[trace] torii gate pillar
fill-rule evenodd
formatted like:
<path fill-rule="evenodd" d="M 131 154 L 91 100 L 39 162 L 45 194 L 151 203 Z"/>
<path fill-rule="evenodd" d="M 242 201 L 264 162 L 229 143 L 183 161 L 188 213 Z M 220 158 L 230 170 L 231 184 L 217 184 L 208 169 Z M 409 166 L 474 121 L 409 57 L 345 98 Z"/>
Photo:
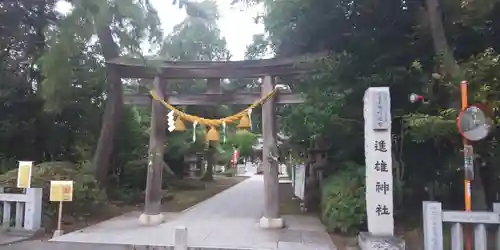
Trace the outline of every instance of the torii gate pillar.
<path fill-rule="evenodd" d="M 164 146 L 166 135 L 165 131 L 166 129 L 165 119 L 166 111 L 165 107 L 158 101 L 152 101 L 151 124 L 149 147 L 149 153 L 147 171 L 147 180 L 145 194 L 145 202 L 144 211 L 139 218 L 139 223 L 143 225 L 156 225 L 160 224 L 165 220 L 161 210 L 162 190 L 162 180 L 163 164 Z M 159 96 L 163 99 L 165 99 L 165 94 L 166 82 L 162 82 L 161 77 L 155 77 L 153 84 L 154 89 Z"/>
<path fill-rule="evenodd" d="M 275 112 L 275 99 L 274 97 L 267 100 L 262 106 L 262 119 L 263 155 L 264 191 L 264 214 L 259 223 L 262 228 L 284 228 L 284 220 L 280 217 L 279 206 L 279 190 L 278 165 L 277 156 L 278 158 L 277 141 L 276 121 Z M 274 90 L 274 77 L 270 76 L 265 76 L 262 86 L 262 97 Z"/>

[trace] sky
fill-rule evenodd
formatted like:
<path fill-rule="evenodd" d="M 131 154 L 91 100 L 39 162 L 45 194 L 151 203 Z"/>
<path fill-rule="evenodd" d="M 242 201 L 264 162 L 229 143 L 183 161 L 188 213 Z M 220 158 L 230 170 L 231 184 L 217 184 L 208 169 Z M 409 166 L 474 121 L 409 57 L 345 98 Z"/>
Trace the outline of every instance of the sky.
<path fill-rule="evenodd" d="M 219 6 L 220 18 L 218 24 L 222 34 L 225 37 L 228 44 L 228 48 L 232 55 L 232 60 L 243 60 L 246 46 L 252 43 L 252 35 L 264 33 L 264 26 L 262 23 L 256 24 L 253 19 L 263 10 L 262 5 L 253 7 L 231 6 L 231 0 L 215 0 Z M 158 12 L 162 24 L 162 28 L 165 34 L 170 33 L 175 25 L 181 22 L 186 16 L 185 11 L 173 5 L 171 0 L 150 0 Z M 70 5 L 59 1 L 57 8 L 60 12 L 66 12 L 70 10 Z"/>

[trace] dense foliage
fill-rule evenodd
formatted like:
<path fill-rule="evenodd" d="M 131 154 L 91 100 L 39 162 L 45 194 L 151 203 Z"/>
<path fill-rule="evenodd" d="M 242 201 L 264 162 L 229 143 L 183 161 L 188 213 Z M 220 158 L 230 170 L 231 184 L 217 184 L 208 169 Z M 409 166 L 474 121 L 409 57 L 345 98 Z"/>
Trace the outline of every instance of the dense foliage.
<path fill-rule="evenodd" d="M 463 208 L 463 197 L 462 144 L 455 125 L 459 103 L 458 81 L 465 80 L 469 81 L 469 98 L 471 103 L 483 103 L 491 110 L 490 114 L 497 120 L 496 108 L 498 103 L 498 45 L 500 23 L 498 19 L 500 8 L 498 1 L 458 1 L 440 0 L 398 1 L 344 0 L 324 1 L 303 0 L 283 1 L 262 0 L 245 2 L 265 5 L 266 12 L 261 18 L 267 29 L 266 42 L 256 35 L 255 44 L 249 47 L 255 52 L 271 46 L 278 56 L 288 56 L 325 51 L 330 51 L 330 56 L 317 64 L 321 70 L 318 74 L 297 79 L 291 88 L 306 93 L 307 103 L 292 108 L 288 107 L 282 112 L 282 121 L 295 149 L 303 149 L 305 145 L 328 149 L 329 165 L 327 172 L 333 177 L 342 174 L 353 165 L 344 163 L 352 161 L 360 165 L 364 165 L 362 98 L 367 86 L 389 86 L 391 91 L 393 135 L 393 163 L 396 198 L 396 215 L 415 213 L 422 200 L 435 199 L 443 201 L 447 207 Z M 476 154 L 476 179 L 473 183 L 473 207 L 482 208 L 489 206 L 497 199 L 499 169 L 494 165 L 499 154 L 497 143 L 499 134 L 495 131 L 489 138 L 474 145 Z M 324 207 L 323 214 L 335 214 L 340 208 L 354 204 L 359 197 L 345 197 L 337 201 L 337 206 Z M 349 192 L 350 185 L 333 185 L 324 187 L 324 195 Z M 411 104 L 408 99 L 411 93 L 421 94 L 429 98 L 429 104 Z M 363 217 L 354 214 L 342 220 L 352 221 L 346 227 L 363 224 Z M 334 228 L 347 229 L 342 225 Z"/>
<path fill-rule="evenodd" d="M 337 231 L 345 233 L 362 227 L 366 217 L 366 211 L 364 183 L 365 169 L 361 166 L 351 163 L 346 163 L 343 169 L 339 171 L 325 180 L 321 192 L 321 219 L 329 231 Z"/>
<path fill-rule="evenodd" d="M 213 0 L 196 3 L 182 1 L 179 5 L 187 11 L 188 17 L 169 34 L 163 37 L 156 12 L 149 1 L 107 1 L 103 0 L 81 1 L 65 1 L 71 4 L 71 9 L 66 13 L 56 12 L 56 1 L 24 1 L 0 2 L 1 19 L 3 24 L 0 28 L 0 108 L 0 173 L 4 174 L 1 179 L 4 184 L 12 185 L 15 181 L 15 168 L 18 160 L 31 160 L 41 164 L 36 167 L 34 184 L 46 187 L 51 179 L 71 179 L 75 181 L 75 195 L 89 202 L 75 201 L 75 208 L 64 209 L 69 213 L 79 211 L 88 214 L 91 210 L 79 205 L 92 205 L 94 200 L 102 201 L 107 195 L 114 199 L 128 200 L 143 193 L 146 183 L 146 173 L 150 118 L 150 107 L 122 106 L 122 92 L 147 92 L 134 80 L 122 81 L 105 68 L 104 61 L 122 55 L 142 56 L 141 43 L 146 42 L 159 48 L 158 56 L 172 60 L 226 60 L 230 58 L 226 42 L 217 26 L 218 10 Z M 165 149 L 165 186 L 175 185 L 175 179 L 182 178 L 187 168 L 184 158 L 185 154 L 203 153 L 206 148 L 203 129 L 198 129 L 196 142 L 191 141 L 191 131 L 169 133 Z M 232 107 L 188 107 L 187 112 L 208 117 L 225 116 L 233 112 Z M 205 81 L 176 81 L 171 86 L 175 92 L 195 93 L 204 89 Z M 228 128 L 230 132 L 228 140 L 238 148 L 245 142 L 252 143 L 253 134 L 239 136 L 234 134 L 234 128 Z M 223 164 L 229 162 L 233 147 L 217 145 L 217 154 Z M 211 180 L 211 173 L 205 178 Z"/>

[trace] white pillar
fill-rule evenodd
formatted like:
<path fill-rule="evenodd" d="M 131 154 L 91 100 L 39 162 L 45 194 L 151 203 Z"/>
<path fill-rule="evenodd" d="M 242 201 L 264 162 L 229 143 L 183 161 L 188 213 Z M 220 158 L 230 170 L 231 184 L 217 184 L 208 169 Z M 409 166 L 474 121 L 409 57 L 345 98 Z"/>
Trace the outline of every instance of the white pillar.
<path fill-rule="evenodd" d="M 393 183 L 392 168 L 391 135 L 390 93 L 388 87 L 369 87 L 365 93 L 364 100 L 365 139 L 366 189 L 366 205 L 367 213 L 368 233 L 361 233 L 359 237 L 359 245 L 362 250 L 373 249 L 374 245 L 383 243 L 384 249 L 404 249 L 405 244 L 403 240 L 393 237 L 394 231 L 393 204 Z"/>
<path fill-rule="evenodd" d="M 370 233 L 378 235 L 393 235 L 394 231 L 393 209 L 393 185 L 391 147 L 391 125 L 390 102 L 389 87 L 372 87 L 365 92 L 364 101 L 365 137 L 366 179 L 366 201 L 368 221 L 368 229 Z"/>

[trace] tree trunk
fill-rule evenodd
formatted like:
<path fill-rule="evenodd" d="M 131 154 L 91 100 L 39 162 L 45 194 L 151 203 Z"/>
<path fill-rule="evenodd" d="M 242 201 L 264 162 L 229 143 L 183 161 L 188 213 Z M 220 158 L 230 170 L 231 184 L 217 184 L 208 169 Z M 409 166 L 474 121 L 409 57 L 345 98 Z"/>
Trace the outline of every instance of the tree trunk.
<path fill-rule="evenodd" d="M 475 174 L 473 183 L 475 184 L 471 186 L 471 206 L 473 210 L 485 211 L 488 208 L 486 202 L 486 196 L 482 178 L 481 174 L 476 174 Z M 476 167 L 474 167 L 476 173 L 480 173 L 479 172 L 481 168 L 476 165 Z"/>
<path fill-rule="evenodd" d="M 492 208 L 492 204 L 497 201 L 498 194 L 499 188 L 496 167 L 494 162 L 488 161 L 484 162 L 482 158 L 478 163 L 479 165 L 480 173 L 482 181 L 485 191 L 486 203 L 489 207 L 490 211 Z"/>
<path fill-rule="evenodd" d="M 445 73 L 450 75 L 454 81 L 461 80 L 461 70 L 447 41 L 442 21 L 442 14 L 439 8 L 439 0 L 426 0 L 427 10 L 429 18 L 433 41 L 437 56 L 442 56 L 442 61 Z M 484 208 L 484 205 L 480 203 L 485 203 L 485 191 L 479 174 L 480 168 L 474 168 L 477 170 L 475 176 L 476 180 L 471 183 L 472 187 L 471 189 L 473 194 L 470 194 L 476 198 L 472 199 L 474 207 Z"/>
<path fill-rule="evenodd" d="M 123 98 L 121 77 L 115 72 L 108 68 L 107 69 L 107 83 L 109 84 L 109 88 L 103 116 L 101 129 L 99 137 L 92 161 L 92 169 L 96 180 L 102 189 L 106 188 L 107 177 L 110 164 L 110 158 L 112 154 L 114 146 L 114 140 L 115 132 L 120 122 L 123 109 Z M 104 59 L 109 60 L 118 57 L 120 51 L 118 46 L 114 41 L 109 26 L 107 26 L 98 28 L 97 35 L 102 47 Z"/>
<path fill-rule="evenodd" d="M 449 74 L 453 78 L 459 78 L 461 70 L 454 57 L 453 52 L 450 47 L 447 40 L 443 25 L 441 16 L 442 16 L 441 10 L 439 8 L 439 0 L 426 0 L 427 12 L 429 19 L 433 42 L 437 57 L 441 57 L 444 68 L 445 73 Z"/>

